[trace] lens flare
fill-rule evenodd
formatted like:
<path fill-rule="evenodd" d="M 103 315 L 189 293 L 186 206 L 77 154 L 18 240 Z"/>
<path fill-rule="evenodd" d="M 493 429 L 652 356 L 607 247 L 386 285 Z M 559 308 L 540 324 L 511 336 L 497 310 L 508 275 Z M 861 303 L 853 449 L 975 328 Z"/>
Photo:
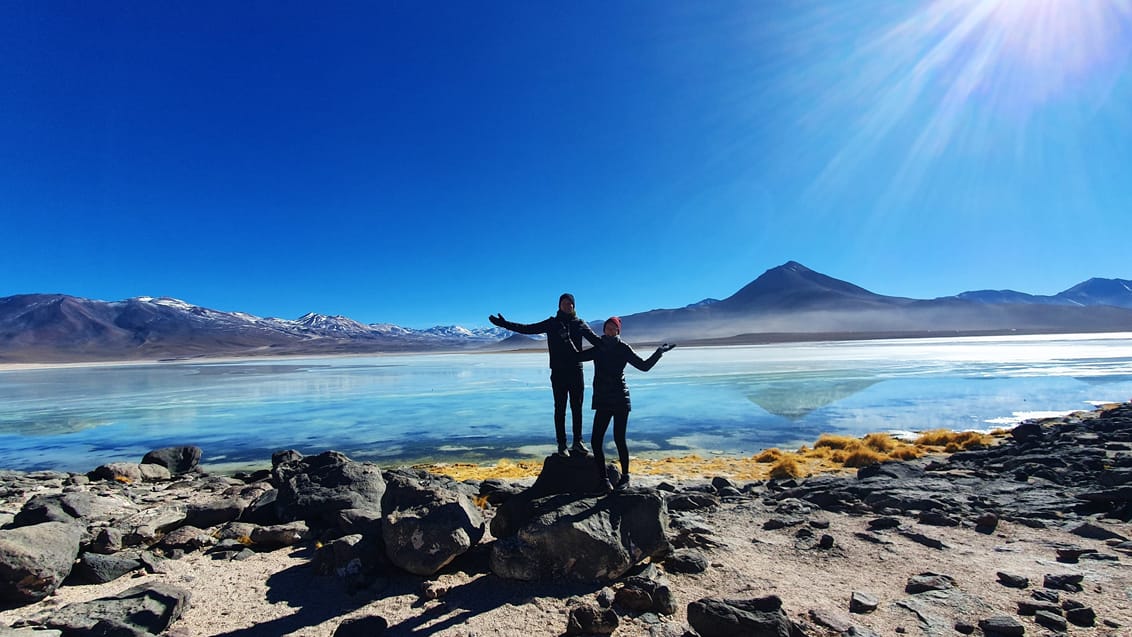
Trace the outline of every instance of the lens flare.
<path fill-rule="evenodd" d="M 936 160 L 943 156 L 969 158 L 1003 157 L 1002 148 L 1013 148 L 1016 156 L 1035 153 L 1051 136 L 1064 140 L 1075 125 L 1090 118 L 1103 108 L 1126 109 L 1126 105 L 1115 104 L 1114 89 L 1125 77 L 1132 49 L 1132 0 L 937 0 L 919 5 L 881 27 L 863 30 L 843 59 L 824 70 L 833 79 L 816 108 L 828 120 L 834 116 L 852 131 L 834 148 L 815 187 L 819 194 L 837 193 L 846 182 L 860 178 L 852 172 L 879 162 L 894 165 L 881 206 L 906 204 Z M 846 112 L 855 115 L 855 121 L 846 121 Z"/>

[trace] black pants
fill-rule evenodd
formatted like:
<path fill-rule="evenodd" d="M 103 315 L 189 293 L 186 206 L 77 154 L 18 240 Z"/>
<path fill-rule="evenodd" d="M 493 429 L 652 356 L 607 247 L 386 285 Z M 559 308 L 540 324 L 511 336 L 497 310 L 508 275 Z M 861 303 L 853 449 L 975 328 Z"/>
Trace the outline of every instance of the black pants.
<path fill-rule="evenodd" d="M 554 420 L 556 437 L 559 448 L 564 448 L 567 444 L 565 428 L 565 414 L 568 401 L 571 410 L 573 439 L 575 443 L 582 441 L 582 415 L 584 392 L 584 380 L 582 368 L 552 369 L 551 378 L 554 400 Z"/>
<path fill-rule="evenodd" d="M 591 444 L 599 475 L 599 480 L 607 479 L 603 446 L 605 433 L 612 418 L 614 425 L 614 439 L 618 452 L 622 475 L 626 477 L 629 473 L 629 457 L 626 439 L 627 423 L 629 415 L 629 411 L 619 411 L 597 410 L 595 413 L 592 433 Z"/>

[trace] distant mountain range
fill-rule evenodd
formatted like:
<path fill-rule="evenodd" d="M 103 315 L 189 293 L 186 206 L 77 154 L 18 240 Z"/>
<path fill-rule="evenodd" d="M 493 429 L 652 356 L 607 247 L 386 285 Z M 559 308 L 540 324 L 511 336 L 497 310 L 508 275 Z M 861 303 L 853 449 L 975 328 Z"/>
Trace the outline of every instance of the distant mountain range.
<path fill-rule="evenodd" d="M 676 309 L 662 309 L 622 316 L 624 336 L 632 342 L 678 341 L 686 343 L 723 343 L 1007 333 L 1132 332 L 1132 280 L 1093 278 L 1053 296 L 1037 296 L 1009 290 L 964 292 L 954 296 L 925 300 L 885 296 L 811 270 L 793 261 L 769 270 L 731 296 L 721 300 L 707 299 Z M 30 294 L 0 298 L 0 363 L 159 359 L 257 355 L 308 355 L 453 350 L 520 349 L 538 346 L 539 341 L 498 328 L 475 329 L 453 326 L 416 330 L 389 324 L 364 324 L 346 317 L 309 314 L 290 320 L 211 310 L 171 298 L 140 297 L 111 303 L 57 294 Z M 600 320 L 592 324 L 600 331 Z"/>

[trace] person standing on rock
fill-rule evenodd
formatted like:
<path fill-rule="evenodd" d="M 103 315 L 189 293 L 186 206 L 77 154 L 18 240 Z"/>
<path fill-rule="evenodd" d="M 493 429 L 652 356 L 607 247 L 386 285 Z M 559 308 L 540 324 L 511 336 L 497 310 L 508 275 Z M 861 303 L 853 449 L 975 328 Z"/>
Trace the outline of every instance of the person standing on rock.
<path fill-rule="evenodd" d="M 594 364 L 594 373 L 592 407 L 595 411 L 591 442 L 602 492 L 608 493 L 614 489 L 606 472 L 603 446 L 605 433 L 612 419 L 614 426 L 614 439 L 618 452 L 622 476 L 617 485 L 618 490 L 629 484 L 629 458 L 626 437 L 628 417 L 631 407 L 630 396 L 624 373 L 625 366 L 629 364 L 646 373 L 658 362 L 663 354 L 676 346 L 667 343 L 658 347 L 648 359 L 642 359 L 628 344 L 621 340 L 621 319 L 615 316 L 606 320 L 603 326 L 603 335 L 599 344 L 578 354 L 580 360 L 592 360 Z"/>
<path fill-rule="evenodd" d="M 602 341 L 597 335 L 576 313 L 574 295 L 564 292 L 559 299 L 559 309 L 555 315 L 537 323 L 524 324 L 508 321 L 500 314 L 489 316 L 489 320 L 493 325 L 526 335 L 545 334 L 547 338 L 554 404 L 554 422 L 559 456 L 567 457 L 567 441 L 565 427 L 565 411 L 568 403 L 571 411 L 573 440 L 572 452 L 581 455 L 588 453 L 582 439 L 582 414 L 584 395 L 584 380 L 582 364 L 578 357 L 584 339 L 596 346 Z"/>

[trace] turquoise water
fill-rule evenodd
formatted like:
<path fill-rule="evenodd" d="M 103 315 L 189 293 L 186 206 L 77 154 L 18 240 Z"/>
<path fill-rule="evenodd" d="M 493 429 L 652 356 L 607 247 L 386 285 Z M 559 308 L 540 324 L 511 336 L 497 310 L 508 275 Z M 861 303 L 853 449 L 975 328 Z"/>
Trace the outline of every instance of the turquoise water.
<path fill-rule="evenodd" d="M 216 468 L 269 465 L 271 452 L 287 448 L 313 454 L 330 448 L 388 466 L 425 461 L 491 462 L 503 457 L 537 457 L 553 451 L 552 401 L 545 353 L 402 355 L 320 359 L 77 367 L 0 371 L 0 468 L 86 471 L 108 461 L 135 461 L 152 448 L 193 443 L 204 450 L 204 464 Z M 649 373 L 627 370 L 634 406 L 629 425 L 630 451 L 637 456 L 709 453 L 746 456 L 769 447 L 797 448 L 828 432 L 861 435 L 876 431 L 919 431 L 938 428 L 988 430 L 1035 414 L 1090 409 L 1090 403 L 1132 400 L 1132 334 L 901 340 L 675 349 Z M 588 387 L 584 429 L 588 437 L 591 418 Z"/>

